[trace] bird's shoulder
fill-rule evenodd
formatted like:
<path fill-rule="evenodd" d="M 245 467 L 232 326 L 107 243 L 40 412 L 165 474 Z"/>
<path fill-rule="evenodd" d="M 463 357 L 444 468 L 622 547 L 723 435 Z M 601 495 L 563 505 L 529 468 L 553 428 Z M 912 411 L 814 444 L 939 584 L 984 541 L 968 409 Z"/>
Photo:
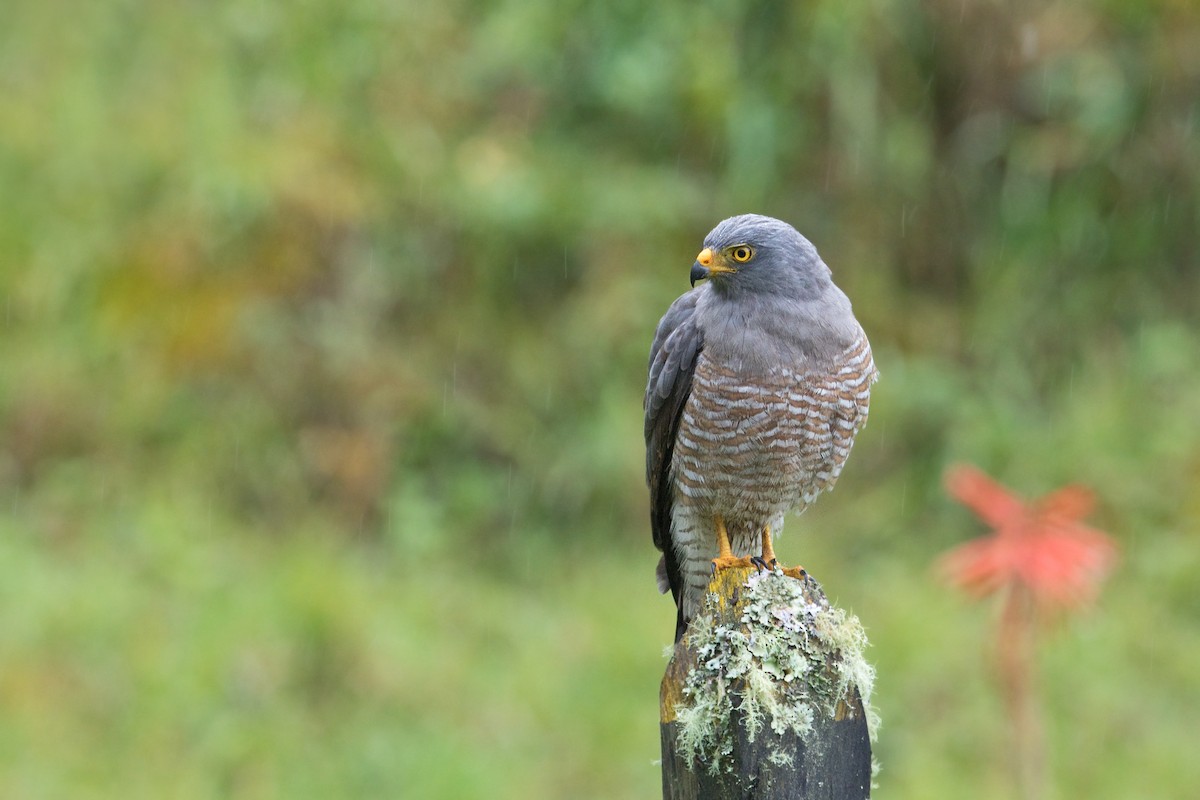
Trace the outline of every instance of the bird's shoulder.
<path fill-rule="evenodd" d="M 693 290 L 676 299 L 661 319 L 657 327 L 649 358 L 647 383 L 644 404 L 648 424 L 672 396 L 686 390 L 696 358 L 703 345 L 703 335 L 695 312 L 701 290 Z"/>
<path fill-rule="evenodd" d="M 683 325 L 696 325 L 696 310 L 702 291 L 702 287 L 687 292 L 680 296 L 670 305 L 657 325 L 650 353 L 650 360 L 652 365 L 657 352 L 659 353 L 670 336 Z"/>

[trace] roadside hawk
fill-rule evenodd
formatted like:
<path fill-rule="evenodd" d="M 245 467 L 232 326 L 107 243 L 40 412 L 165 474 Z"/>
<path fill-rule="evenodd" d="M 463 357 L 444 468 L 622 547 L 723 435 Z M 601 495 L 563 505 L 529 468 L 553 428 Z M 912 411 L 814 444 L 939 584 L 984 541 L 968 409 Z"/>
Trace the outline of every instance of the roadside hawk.
<path fill-rule="evenodd" d="M 653 541 L 663 553 L 658 569 L 659 590 L 671 592 L 677 605 L 676 641 L 700 605 L 714 570 L 735 566 L 775 567 L 772 537 L 779 535 L 787 512 L 804 510 L 823 491 L 832 488 L 867 417 L 870 387 L 877 377 L 867 337 L 813 245 L 789 224 L 766 216 L 742 215 L 723 220 L 708 234 L 691 270 L 692 289 L 675 300 L 657 326 L 650 354 L 644 425 Z M 801 569 L 785 570 L 798 578 Z"/>

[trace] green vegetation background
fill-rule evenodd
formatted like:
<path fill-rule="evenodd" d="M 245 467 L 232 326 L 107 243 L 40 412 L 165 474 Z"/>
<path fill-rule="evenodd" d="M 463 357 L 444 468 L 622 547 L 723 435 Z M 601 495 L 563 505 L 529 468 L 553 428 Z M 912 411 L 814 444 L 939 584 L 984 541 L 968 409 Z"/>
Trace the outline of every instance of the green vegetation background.
<path fill-rule="evenodd" d="M 939 487 L 946 465 L 970 460 L 1031 497 L 1073 480 L 1094 486 L 1102 502 L 1092 521 L 1121 540 L 1125 562 L 1093 612 L 1048 634 L 1041 662 L 1055 798 L 1187 797 L 1200 787 L 1195 741 L 1200 698 L 1200 258 L 1199 7 L 1187 0 L 1001 3 L 967 0 L 777 3 L 521 0 L 74 3 L 7 2 L 0 31 L 0 255 L 0 796 L 16 798 L 650 798 L 659 790 L 656 696 L 674 613 L 655 589 L 642 474 L 641 396 L 647 346 L 658 316 L 680 291 L 701 238 L 720 217 L 752 210 L 790 219 L 818 245 L 871 336 L 882 373 L 867 426 L 837 491 L 789 527 L 780 554 L 809 567 L 869 628 L 878 675 L 880 798 L 1008 797 L 1005 727 L 988 669 L 992 610 L 958 599 L 930 573 L 937 554 L 981 530 Z"/>

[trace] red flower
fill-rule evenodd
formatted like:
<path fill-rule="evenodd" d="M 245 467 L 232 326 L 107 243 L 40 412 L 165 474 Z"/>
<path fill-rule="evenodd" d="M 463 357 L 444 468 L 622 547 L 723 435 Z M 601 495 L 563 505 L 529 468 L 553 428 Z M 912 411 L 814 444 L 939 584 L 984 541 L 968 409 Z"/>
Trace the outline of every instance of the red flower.
<path fill-rule="evenodd" d="M 977 598 L 1010 587 L 1024 587 L 1040 607 L 1049 609 L 1078 607 L 1091 601 L 1117 559 L 1116 546 L 1108 536 L 1081 523 L 1093 506 L 1093 494 L 1082 486 L 1068 486 L 1029 504 L 972 466 L 957 466 L 948 472 L 944 481 L 948 492 L 995 529 L 992 533 L 951 550 L 941 560 L 939 566 L 950 582 Z"/>

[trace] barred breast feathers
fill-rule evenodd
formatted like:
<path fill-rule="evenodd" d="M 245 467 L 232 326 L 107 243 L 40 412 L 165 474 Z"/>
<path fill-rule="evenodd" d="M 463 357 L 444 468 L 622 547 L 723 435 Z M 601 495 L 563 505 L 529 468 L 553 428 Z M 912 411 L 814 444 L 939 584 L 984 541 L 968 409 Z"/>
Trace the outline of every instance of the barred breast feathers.
<path fill-rule="evenodd" d="M 772 514 L 784 497 L 805 506 L 836 482 L 857 434 L 867 419 L 870 386 L 877 377 L 868 342 L 860 328 L 855 340 L 828 364 L 777 365 L 767 371 L 749 373 L 705 356 L 697 363 L 691 398 L 684 408 L 677 435 L 673 468 L 676 488 L 687 499 L 737 496 L 740 513 Z"/>

